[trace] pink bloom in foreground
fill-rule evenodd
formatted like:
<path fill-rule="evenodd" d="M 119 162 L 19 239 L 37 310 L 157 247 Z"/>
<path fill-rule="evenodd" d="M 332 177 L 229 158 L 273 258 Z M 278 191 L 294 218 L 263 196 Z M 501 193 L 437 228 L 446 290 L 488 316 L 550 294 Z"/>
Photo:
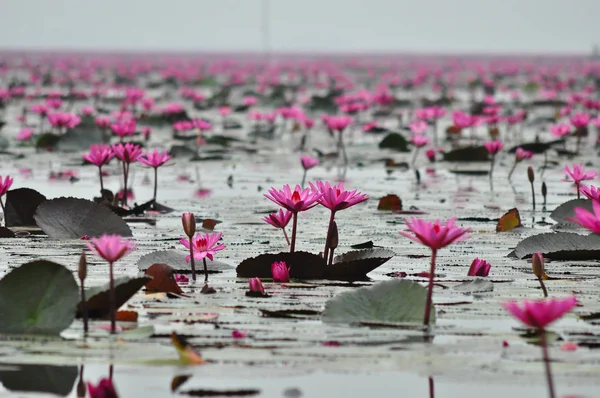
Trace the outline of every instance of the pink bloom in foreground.
<path fill-rule="evenodd" d="M 96 386 L 89 382 L 87 383 L 88 393 L 91 398 L 118 398 L 118 395 L 113 384 L 111 379 L 107 378 L 103 378 Z"/>
<path fill-rule="evenodd" d="M 410 221 L 406 221 L 406 225 L 412 233 L 401 231 L 398 233 L 414 241 L 422 244 L 434 250 L 440 249 L 455 242 L 461 241 L 467 238 L 466 234 L 471 230 L 463 228 L 454 225 L 456 218 L 448 219 L 445 225 L 441 224 L 440 220 L 436 220 L 434 223 L 413 217 Z"/>
<path fill-rule="evenodd" d="M 539 329 L 543 329 L 550 324 L 560 318 L 575 307 L 577 301 L 575 297 L 571 297 L 562 299 L 554 298 L 539 300 L 525 300 L 520 304 L 515 301 L 509 301 L 503 304 L 504 309 L 528 326 Z"/>
<path fill-rule="evenodd" d="M 166 150 L 164 152 L 160 152 L 156 149 L 151 152 L 147 152 L 143 155 L 138 158 L 139 162 L 149 167 L 157 168 L 165 164 L 171 157 Z"/>
<path fill-rule="evenodd" d="M 594 186 L 581 186 L 580 188 L 580 192 L 584 194 L 587 198 L 600 202 L 600 189 Z"/>
<path fill-rule="evenodd" d="M 142 154 L 142 148 L 138 145 L 130 143 L 125 144 L 119 143 L 121 144 L 116 144 L 112 146 L 113 152 L 117 158 L 124 162 L 128 164 L 136 162 Z"/>
<path fill-rule="evenodd" d="M 206 257 L 212 261 L 215 253 L 226 248 L 226 245 L 218 243 L 222 236 L 222 233 L 213 232 L 204 234 L 199 233 L 194 237 L 192 239 L 194 258 L 197 260 L 201 260 Z M 180 243 L 189 250 L 190 248 L 190 241 L 186 238 L 181 238 Z M 191 257 L 188 255 L 186 258 L 186 262 L 190 261 Z"/>
<path fill-rule="evenodd" d="M 515 158 L 516 162 L 519 162 L 525 159 L 529 159 L 533 156 L 533 152 L 528 151 L 523 149 L 520 147 L 516 149 Z"/>
<path fill-rule="evenodd" d="M 331 186 L 328 182 L 316 181 L 316 185 L 309 183 L 310 186 L 313 191 L 321 193 L 322 197 L 318 201 L 320 204 L 334 212 L 346 209 L 357 204 L 368 200 L 368 196 L 355 190 L 350 191 L 344 189 L 343 184 L 339 183 L 335 186 Z"/>
<path fill-rule="evenodd" d="M 484 143 L 484 145 L 490 155 L 495 156 L 503 147 L 503 143 L 500 141 L 494 140 L 496 141 L 488 141 Z"/>
<path fill-rule="evenodd" d="M 250 278 L 249 281 L 249 291 L 259 293 L 263 295 L 265 294 L 265 291 L 262 283 L 260 279 L 261 278 L 256 277 L 254 278 Z"/>
<path fill-rule="evenodd" d="M 91 146 L 89 152 L 82 155 L 82 158 L 91 163 L 99 167 L 101 167 L 108 163 L 113 157 L 114 155 L 110 147 L 106 146 L 107 147 L 101 146 Z"/>
<path fill-rule="evenodd" d="M 136 247 L 135 243 L 118 235 L 103 235 L 98 238 L 92 238 L 90 242 L 86 244 L 90 250 L 110 263 L 114 263 L 126 255 L 132 252 Z"/>
<path fill-rule="evenodd" d="M 293 213 L 288 210 L 279 209 L 279 212 L 269 214 L 269 215 L 264 217 L 263 220 L 268 223 L 277 228 L 285 228 L 288 224 L 292 217 Z"/>
<path fill-rule="evenodd" d="M 8 191 L 12 185 L 14 180 L 9 176 L 7 176 L 3 179 L 1 175 L 0 178 L 0 197 L 4 196 Z"/>
<path fill-rule="evenodd" d="M 420 148 L 429 144 L 429 140 L 428 138 L 423 136 L 416 135 L 410 138 L 411 142 L 418 148 Z"/>
<path fill-rule="evenodd" d="M 300 158 L 302 166 L 304 170 L 308 170 L 318 165 L 319 161 L 316 159 L 309 156 L 303 155 Z"/>
<path fill-rule="evenodd" d="M 582 163 L 581 165 L 572 165 L 573 169 L 571 170 L 567 164 L 564 169 L 567 175 L 577 184 L 581 183 L 581 181 L 594 179 L 598 173 L 592 171 L 584 172 Z"/>
<path fill-rule="evenodd" d="M 282 262 L 274 262 L 271 267 L 272 275 L 274 281 L 277 282 L 289 282 L 290 277 L 289 276 L 289 270 L 285 262 L 281 261 Z"/>
<path fill-rule="evenodd" d="M 491 266 L 487 261 L 477 258 L 476 257 L 471 264 L 467 274 L 469 276 L 475 276 L 484 277 L 488 276 Z"/>
<path fill-rule="evenodd" d="M 593 213 L 588 212 L 585 208 L 575 208 L 575 217 L 567 217 L 567 220 L 572 222 L 592 231 L 592 232 L 596 234 L 600 234 L 600 202 L 596 201 L 592 201 L 593 209 Z"/>
<path fill-rule="evenodd" d="M 289 185 L 284 185 L 282 190 L 278 190 L 271 188 L 264 196 L 275 203 L 288 210 L 294 213 L 311 209 L 317 205 L 319 200 L 323 195 L 322 193 L 309 189 L 303 189 L 297 184 L 293 192 Z"/>

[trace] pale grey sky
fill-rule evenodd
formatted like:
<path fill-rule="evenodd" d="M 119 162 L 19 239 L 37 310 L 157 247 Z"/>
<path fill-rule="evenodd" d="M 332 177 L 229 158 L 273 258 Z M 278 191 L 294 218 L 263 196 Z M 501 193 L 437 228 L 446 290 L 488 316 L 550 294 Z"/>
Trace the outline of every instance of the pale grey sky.
<path fill-rule="evenodd" d="M 270 0 L 270 39 L 273 51 L 370 52 L 440 52 L 461 53 L 488 52 L 589 53 L 594 43 L 600 43 L 600 0 L 312 0 Z M 0 0 L 0 49 L 8 49 L 152 50 L 193 51 L 258 51 L 262 49 L 261 23 L 261 0 Z"/>

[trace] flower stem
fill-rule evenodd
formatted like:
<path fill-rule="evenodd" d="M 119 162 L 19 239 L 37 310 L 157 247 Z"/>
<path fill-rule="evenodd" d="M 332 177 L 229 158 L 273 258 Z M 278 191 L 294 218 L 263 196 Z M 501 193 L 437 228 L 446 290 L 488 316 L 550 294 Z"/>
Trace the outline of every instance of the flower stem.
<path fill-rule="evenodd" d="M 575 182 L 577 193 L 577 199 L 580 199 L 580 184 L 579 182 Z"/>
<path fill-rule="evenodd" d="M 156 166 L 154 169 L 154 186 L 153 197 L 153 201 L 156 202 L 157 192 L 157 176 L 158 176 L 157 172 L 158 168 Z"/>
<path fill-rule="evenodd" d="M 0 205 L 2 209 L 4 221 L 4 225 L 6 228 L 7 224 L 6 215 L 5 205 L 2 201 L 2 199 L 0 196 Z"/>
<path fill-rule="evenodd" d="M 84 329 L 84 333 L 86 336 L 89 330 L 88 321 L 88 307 L 85 294 L 84 281 L 85 280 L 81 280 L 81 288 L 80 286 L 81 293 L 82 313 L 83 325 Z"/>
<path fill-rule="evenodd" d="M 203 282 L 207 283 L 208 281 L 208 274 L 206 258 L 205 256 L 203 259 L 204 272 L 205 276 L 205 281 Z"/>
<path fill-rule="evenodd" d="M 195 283 L 196 280 L 196 274 L 194 257 L 193 248 L 193 241 L 192 237 L 189 237 L 189 246 L 190 258 L 192 274 L 192 278 Z"/>
<path fill-rule="evenodd" d="M 116 296 L 115 287 L 114 283 L 113 262 L 109 262 L 109 275 L 110 279 L 109 302 L 110 320 L 111 324 L 111 334 L 116 334 Z"/>
<path fill-rule="evenodd" d="M 102 191 L 104 190 L 103 185 L 103 179 L 101 166 L 99 166 L 99 174 L 100 186 L 101 198 L 102 196 Z"/>
<path fill-rule="evenodd" d="M 429 377 L 428 379 L 429 391 L 429 396 L 430 398 L 434 398 L 435 397 L 434 386 L 434 382 L 433 377 Z"/>
<path fill-rule="evenodd" d="M 323 254 L 323 258 L 327 261 L 329 252 L 329 246 L 330 244 L 329 239 L 332 232 L 333 227 L 334 223 L 335 211 L 331 211 L 329 223 L 326 238 L 325 246 Z"/>
<path fill-rule="evenodd" d="M 516 167 L 518 162 L 515 161 L 510 171 L 509 172 L 508 176 L 508 180 L 510 180 L 513 173 Z"/>
<path fill-rule="evenodd" d="M 429 325 L 430 317 L 432 302 L 433 284 L 434 282 L 435 264 L 437 252 L 437 249 L 432 249 L 431 263 L 430 267 L 428 288 L 426 304 L 424 318 L 424 324 L 427 328 Z"/>
<path fill-rule="evenodd" d="M 297 219 L 298 213 L 294 211 L 293 216 L 292 235 L 290 249 L 290 253 L 294 253 L 295 249 L 296 236 L 297 228 Z"/>
<path fill-rule="evenodd" d="M 532 199 L 532 203 L 533 211 L 535 211 L 536 207 L 535 191 L 533 182 L 531 182 L 530 185 L 531 185 Z"/>
<path fill-rule="evenodd" d="M 548 294 L 547 289 L 544 283 L 542 278 L 540 277 L 538 277 L 538 280 L 542 289 L 545 298 L 549 297 L 548 296 Z"/>
<path fill-rule="evenodd" d="M 124 161 L 123 164 L 123 173 L 124 183 L 123 196 L 121 201 L 124 208 L 125 207 L 127 206 L 127 198 L 128 194 L 127 187 L 128 173 L 128 169 L 127 165 Z"/>
<path fill-rule="evenodd" d="M 288 245 L 288 246 L 290 245 L 290 241 L 287 233 L 285 229 L 286 228 L 282 228 L 283 233 L 285 238 Z"/>
<path fill-rule="evenodd" d="M 304 169 L 304 171 L 301 183 L 301 187 L 304 189 L 305 180 L 307 175 L 307 169 Z"/>
<path fill-rule="evenodd" d="M 554 384 L 551 369 L 550 361 L 548 352 L 546 331 L 543 329 L 540 330 L 541 336 L 541 343 L 543 355 L 543 358 L 545 366 L 546 376 L 549 392 L 549 398 L 555 398 Z"/>
<path fill-rule="evenodd" d="M 415 168 L 415 164 L 417 156 L 419 152 L 420 147 L 416 147 L 414 152 L 413 155 L 411 162 L 411 168 L 413 169 Z"/>
<path fill-rule="evenodd" d="M 493 173 L 495 162 L 495 155 L 493 155 L 491 161 L 489 179 L 490 185 L 490 189 L 493 193 Z"/>

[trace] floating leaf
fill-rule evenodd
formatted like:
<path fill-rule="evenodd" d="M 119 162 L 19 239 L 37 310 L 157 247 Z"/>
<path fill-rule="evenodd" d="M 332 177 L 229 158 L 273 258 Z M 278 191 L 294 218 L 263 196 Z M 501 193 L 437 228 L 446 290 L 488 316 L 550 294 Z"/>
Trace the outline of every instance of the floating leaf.
<path fill-rule="evenodd" d="M 525 143 L 515 146 L 508 150 L 509 153 L 515 153 L 518 148 L 522 148 L 524 150 L 531 152 L 535 154 L 542 154 L 548 150 L 555 142 L 545 143 L 535 142 L 530 143 Z"/>
<path fill-rule="evenodd" d="M 271 265 L 277 261 L 284 261 L 290 270 L 290 277 L 300 279 L 322 279 L 327 262 L 320 256 L 306 252 L 298 251 L 293 253 L 285 252 L 274 254 L 263 254 L 256 257 L 243 260 L 236 269 L 238 276 L 250 278 L 254 277 L 265 278 L 272 278 Z"/>
<path fill-rule="evenodd" d="M 161 292 L 179 294 L 179 295 L 183 293 L 181 289 L 174 278 L 174 274 L 175 270 L 167 264 L 154 264 L 145 271 L 145 274 L 150 276 L 153 278 L 147 282 L 145 286 L 147 291 L 152 292 Z"/>
<path fill-rule="evenodd" d="M 78 370 L 76 366 L 33 365 L 27 364 L 3 364 L 0 374 L 0 380 L 5 389 L 11 391 L 44 393 L 61 396 L 67 396 L 72 390 L 78 375 Z M 5 369 L 10 366 L 15 369 Z"/>
<path fill-rule="evenodd" d="M 379 149 L 389 149 L 400 152 L 410 152 L 410 149 L 408 147 L 408 142 L 405 137 L 398 133 L 392 132 L 385 136 L 379 144 Z"/>
<path fill-rule="evenodd" d="M 368 249 L 349 252 L 335 257 L 333 264 L 325 269 L 324 277 L 327 279 L 353 280 L 364 279 L 368 273 L 385 263 L 396 254 L 391 250 L 376 248 L 378 249 Z"/>
<path fill-rule="evenodd" d="M 46 201 L 46 197 L 35 190 L 28 188 L 18 188 L 7 192 L 6 197 L 6 202 L 5 206 L 6 210 L 5 217 L 7 227 L 36 226 L 34 215 L 38 207 L 42 202 Z"/>
<path fill-rule="evenodd" d="M 580 228 L 580 226 L 566 219 L 569 217 L 575 217 L 575 208 L 582 208 L 593 214 L 593 201 L 589 199 L 574 199 L 563 203 L 556 208 L 550 215 L 550 218 L 559 223 L 560 227 L 565 228 Z"/>
<path fill-rule="evenodd" d="M 489 154 L 485 146 L 469 146 L 471 147 L 460 148 L 443 154 L 444 160 L 451 162 L 489 162 Z"/>
<path fill-rule="evenodd" d="M 5 227 L 0 227 L 0 238 L 13 238 L 15 237 L 15 233 L 12 231 Z"/>
<path fill-rule="evenodd" d="M 327 323 L 348 323 L 352 324 L 366 322 L 386 323 L 391 324 L 422 323 L 424 314 L 427 295 L 427 289 L 416 282 L 404 280 L 393 280 L 376 284 L 370 287 L 364 287 L 348 292 L 342 293 L 327 301 L 322 320 Z M 435 309 L 432 308 L 430 322 L 435 323 Z"/>
<path fill-rule="evenodd" d="M 370 249 L 374 247 L 374 244 L 372 240 L 366 242 L 357 244 L 351 246 L 351 248 L 356 249 Z"/>
<path fill-rule="evenodd" d="M 177 375 L 172 379 L 171 384 L 171 392 L 175 392 L 193 376 L 191 375 Z"/>
<path fill-rule="evenodd" d="M 394 194 L 389 194 L 384 197 L 380 199 L 378 205 L 377 210 L 384 211 L 398 211 L 402 210 L 402 202 L 399 196 Z"/>
<path fill-rule="evenodd" d="M 134 323 L 138 321 L 138 313 L 135 311 L 118 311 L 116 314 L 116 320 L 122 322 L 134 322 Z"/>
<path fill-rule="evenodd" d="M 520 214 L 517 208 L 513 208 L 503 215 L 498 221 L 496 228 L 496 232 L 507 232 L 512 230 L 518 227 L 522 227 L 521 221 Z"/>
<path fill-rule="evenodd" d="M 145 255 L 140 258 L 137 264 L 139 271 L 145 271 L 152 265 L 157 263 L 166 264 L 173 268 L 177 273 L 191 273 L 191 264 L 186 262 L 186 258 L 190 253 L 181 245 L 182 250 L 155 251 Z M 217 273 L 227 271 L 233 267 L 228 264 L 216 260 L 212 261 L 207 259 L 207 267 L 209 273 Z"/>
<path fill-rule="evenodd" d="M 110 283 L 86 289 L 86 295 L 89 319 L 100 319 L 109 315 L 109 295 Z M 140 290 L 151 278 L 149 277 L 139 277 L 135 278 L 125 277 L 114 279 L 116 302 L 116 308 L 120 307 L 124 304 Z M 77 317 L 82 317 L 83 303 L 80 302 L 77 306 Z"/>
<path fill-rule="evenodd" d="M 96 237 L 106 234 L 114 234 L 128 237 L 132 236 L 132 232 L 126 222 L 104 206 L 85 199 L 71 198 L 63 198 L 47 200 L 38 206 L 34 217 L 37 224 L 49 237 L 59 239 L 78 239 L 83 236 Z"/>
<path fill-rule="evenodd" d="M 201 354 L 194 350 L 187 340 L 182 336 L 178 335 L 176 332 L 172 332 L 171 336 L 171 340 L 178 353 L 181 362 L 185 364 L 192 365 L 199 365 L 207 362 L 202 358 Z"/>
<path fill-rule="evenodd" d="M 51 335 L 58 334 L 69 326 L 75 317 L 75 309 L 79 300 L 79 290 L 72 273 L 65 266 L 49 261 L 39 260 L 24 264 L 10 272 L 0 280 L 0 333 L 13 334 L 46 334 Z"/>
<path fill-rule="evenodd" d="M 556 233 L 544 233 L 528 237 L 518 243 L 515 249 L 515 255 L 519 258 L 523 258 L 531 255 L 537 252 L 541 252 L 545 258 L 557 260 L 587 260 L 600 258 L 600 235 L 593 234 L 587 235 L 581 235 L 569 232 L 560 232 Z"/>
<path fill-rule="evenodd" d="M 213 231 L 216 225 L 221 223 L 223 222 L 218 220 L 212 219 L 206 219 L 202 220 L 202 228 L 211 231 Z"/>
<path fill-rule="evenodd" d="M 489 292 L 493 291 L 494 286 L 492 282 L 484 278 L 475 278 L 475 279 L 458 284 L 453 287 L 454 290 L 459 292 L 466 293 L 478 293 Z"/>
<path fill-rule="evenodd" d="M 258 395 L 262 392 L 257 389 L 251 389 L 229 390 L 222 390 L 195 389 L 191 390 L 182 391 L 178 394 L 182 395 L 186 395 L 196 397 L 230 397 L 253 396 Z"/>

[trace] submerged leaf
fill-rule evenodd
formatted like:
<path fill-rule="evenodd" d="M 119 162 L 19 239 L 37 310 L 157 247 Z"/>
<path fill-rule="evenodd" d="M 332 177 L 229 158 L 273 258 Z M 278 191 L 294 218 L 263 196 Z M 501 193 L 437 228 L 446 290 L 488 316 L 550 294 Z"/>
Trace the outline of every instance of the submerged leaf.
<path fill-rule="evenodd" d="M 37 209 L 34 217 L 37 224 L 49 237 L 59 239 L 78 239 L 83 236 L 96 237 L 106 234 L 114 234 L 128 237 L 132 236 L 131 230 L 125 221 L 104 206 L 85 199 L 73 198 L 66 198 L 65 197 L 44 201 Z"/>
<path fill-rule="evenodd" d="M 327 323 L 348 323 L 352 324 L 366 322 L 380 322 L 392 324 L 417 323 L 422 323 L 424 314 L 427 295 L 427 289 L 416 282 L 404 280 L 393 280 L 376 284 L 370 287 L 365 287 L 352 291 L 342 293 L 327 301 L 322 320 Z M 435 309 L 431 313 L 430 322 L 435 323 Z"/>
<path fill-rule="evenodd" d="M 13 334 L 44 334 L 53 335 L 58 334 L 69 326 L 75 317 L 75 309 L 79 300 L 79 290 L 72 273 L 65 266 L 49 261 L 39 260 L 24 264 L 10 272 L 0 280 L 0 333 Z"/>

